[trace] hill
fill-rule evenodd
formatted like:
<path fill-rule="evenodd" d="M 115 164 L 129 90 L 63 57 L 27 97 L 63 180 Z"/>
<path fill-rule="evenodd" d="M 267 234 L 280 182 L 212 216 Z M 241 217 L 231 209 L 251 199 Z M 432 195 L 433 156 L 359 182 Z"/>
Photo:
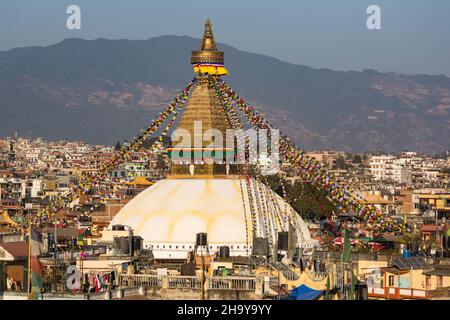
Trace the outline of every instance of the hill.
<path fill-rule="evenodd" d="M 13 135 L 15 131 L 22 135 L 40 136 L 48 139 L 81 139 L 94 143 L 113 143 L 132 137 L 159 112 L 175 93 L 191 79 L 190 52 L 198 48 L 199 40 L 187 37 L 162 36 L 145 40 L 94 40 L 68 39 L 50 46 L 18 48 L 0 53 L 0 136 Z M 267 56 L 245 52 L 224 44 L 219 44 L 219 48 L 225 52 L 225 61 L 231 75 L 225 79 L 239 94 L 259 107 L 271 121 L 290 136 L 305 149 L 331 148 L 352 151 L 378 150 L 387 151 L 416 150 L 422 152 L 439 152 L 450 148 L 450 79 L 442 75 L 410 75 L 394 73 L 380 73 L 374 70 L 343 72 L 291 64 Z"/>

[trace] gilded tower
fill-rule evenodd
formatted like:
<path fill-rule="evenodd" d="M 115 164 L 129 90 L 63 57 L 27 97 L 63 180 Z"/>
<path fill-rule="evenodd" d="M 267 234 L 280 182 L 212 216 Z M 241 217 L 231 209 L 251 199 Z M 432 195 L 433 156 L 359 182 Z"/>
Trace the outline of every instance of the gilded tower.
<path fill-rule="evenodd" d="M 210 82 L 212 77 L 218 77 L 228 73 L 224 67 L 224 53 L 218 50 L 213 34 L 210 19 L 205 22 L 205 28 L 200 48 L 196 51 L 192 51 L 191 62 L 194 66 L 194 70 L 196 81 L 195 86 L 189 98 L 184 112 L 178 125 L 178 132 L 183 135 L 189 133 L 190 141 L 182 141 L 184 138 L 174 142 L 174 147 L 170 149 L 172 160 L 172 175 L 203 176 L 223 175 L 229 173 L 229 167 L 224 164 L 227 153 L 234 153 L 234 148 L 226 148 L 226 130 L 231 128 L 224 109 L 219 100 Z M 215 139 L 221 139 L 220 143 Z"/>

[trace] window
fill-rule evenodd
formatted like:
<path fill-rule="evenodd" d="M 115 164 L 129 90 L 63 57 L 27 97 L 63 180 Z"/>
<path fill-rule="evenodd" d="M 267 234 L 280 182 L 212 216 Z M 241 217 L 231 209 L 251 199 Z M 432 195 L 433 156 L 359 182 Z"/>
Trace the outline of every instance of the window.
<path fill-rule="evenodd" d="M 437 276 L 437 286 L 438 288 L 442 288 L 443 286 L 443 276 Z"/>
<path fill-rule="evenodd" d="M 390 288 L 392 286 L 394 286 L 394 275 L 389 275 L 389 284 Z"/>
<path fill-rule="evenodd" d="M 431 277 L 432 276 L 428 275 L 426 277 L 426 290 L 431 290 Z"/>
<path fill-rule="evenodd" d="M 178 249 L 178 246 L 176 246 L 175 249 Z"/>

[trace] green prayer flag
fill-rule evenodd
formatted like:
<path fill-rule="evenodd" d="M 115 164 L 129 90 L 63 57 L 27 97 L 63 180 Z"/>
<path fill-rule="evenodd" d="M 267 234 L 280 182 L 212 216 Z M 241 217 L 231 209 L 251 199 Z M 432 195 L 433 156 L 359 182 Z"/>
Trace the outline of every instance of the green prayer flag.
<path fill-rule="evenodd" d="M 355 276 L 353 272 L 352 271 L 351 281 L 350 296 L 350 300 L 355 300 L 355 295 L 356 285 L 358 281 L 357 277 Z"/>
<path fill-rule="evenodd" d="M 351 251 L 351 247 L 349 234 L 349 230 L 347 229 L 345 229 L 344 243 L 343 246 L 342 261 L 345 262 L 349 262 L 350 258 Z"/>
<path fill-rule="evenodd" d="M 327 277 L 326 288 L 326 300 L 330 300 L 330 277 L 328 273 Z"/>

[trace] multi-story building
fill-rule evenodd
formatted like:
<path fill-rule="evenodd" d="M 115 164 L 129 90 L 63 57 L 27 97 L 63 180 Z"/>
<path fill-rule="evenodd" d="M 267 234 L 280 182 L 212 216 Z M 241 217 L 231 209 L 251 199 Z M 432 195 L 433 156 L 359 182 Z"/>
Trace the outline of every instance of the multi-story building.
<path fill-rule="evenodd" d="M 325 151 L 321 152 L 307 152 L 307 156 L 308 156 L 322 163 L 326 168 L 331 169 L 335 166 L 337 157 L 339 156 L 339 153 L 332 151 Z"/>
<path fill-rule="evenodd" d="M 391 179 L 393 180 L 400 179 L 401 169 L 398 165 L 394 165 L 394 161 L 395 157 L 391 155 L 382 155 L 380 156 L 372 156 L 369 161 L 368 167 L 369 173 L 373 178 L 375 180 L 387 180 Z"/>
<path fill-rule="evenodd" d="M 436 189 L 400 190 L 396 198 L 397 203 L 399 204 L 401 213 L 411 215 L 422 215 L 434 217 L 437 213 L 439 219 L 444 216 L 448 218 L 450 217 L 450 194 L 447 189 L 441 188 L 443 189 Z"/>
<path fill-rule="evenodd" d="M 40 193 L 42 190 L 42 179 L 38 178 L 25 176 L 25 177 L 9 172 L 0 171 L 0 205 L 17 205 L 21 204 L 30 199 L 39 197 Z"/>
<path fill-rule="evenodd" d="M 445 175 L 444 171 L 447 167 L 447 161 L 443 159 L 434 159 L 430 157 L 420 156 L 413 152 L 405 152 L 397 156 L 391 155 L 383 155 L 371 156 L 368 162 L 367 169 L 367 173 L 371 176 L 374 181 L 393 182 L 403 184 L 407 186 L 412 186 L 415 184 L 422 184 L 422 186 L 435 187 L 441 182 L 441 185 L 445 184 Z"/>

